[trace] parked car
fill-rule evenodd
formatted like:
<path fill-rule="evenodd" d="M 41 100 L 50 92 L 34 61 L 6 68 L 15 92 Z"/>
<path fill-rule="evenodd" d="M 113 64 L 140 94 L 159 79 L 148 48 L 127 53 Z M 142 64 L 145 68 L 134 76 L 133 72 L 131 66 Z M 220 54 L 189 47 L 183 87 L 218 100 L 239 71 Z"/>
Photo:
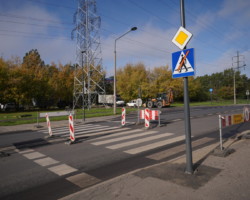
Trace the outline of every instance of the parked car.
<path fill-rule="evenodd" d="M 4 105 L 3 110 L 4 111 L 15 111 L 16 110 L 16 106 L 15 103 L 8 103 Z"/>
<path fill-rule="evenodd" d="M 132 107 L 136 107 L 137 105 L 136 104 L 136 100 L 132 100 L 126 104 L 127 106 Z"/>
<path fill-rule="evenodd" d="M 120 98 L 122 97 L 118 96 L 117 95 L 116 101 L 116 105 L 119 106 L 124 106 L 125 105 L 125 101 Z"/>
<path fill-rule="evenodd" d="M 24 109 L 25 108 L 21 105 L 18 106 L 17 104 L 13 103 L 8 103 L 3 106 L 3 111 L 23 111 Z"/>
<path fill-rule="evenodd" d="M 118 100 L 117 102 L 116 100 L 116 105 L 119 106 L 124 106 L 125 104 L 126 103 L 122 100 Z"/>

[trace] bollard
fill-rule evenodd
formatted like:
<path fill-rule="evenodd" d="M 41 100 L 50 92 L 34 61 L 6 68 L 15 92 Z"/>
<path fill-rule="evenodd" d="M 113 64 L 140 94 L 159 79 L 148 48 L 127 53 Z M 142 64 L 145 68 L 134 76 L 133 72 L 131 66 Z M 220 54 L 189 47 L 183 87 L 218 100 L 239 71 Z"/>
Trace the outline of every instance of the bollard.
<path fill-rule="evenodd" d="M 150 110 L 149 109 L 145 109 L 145 128 L 149 128 L 150 126 Z"/>
<path fill-rule="evenodd" d="M 125 126 L 126 122 L 126 110 L 123 106 L 122 111 L 122 118 L 121 125 L 124 126 Z"/>
<path fill-rule="evenodd" d="M 70 135 L 70 139 L 71 143 L 74 143 L 75 141 L 74 126 L 73 121 L 73 117 L 70 113 L 69 118 L 69 125 Z"/>
<path fill-rule="evenodd" d="M 50 122 L 49 117 L 49 116 L 46 112 L 46 119 L 48 128 L 49 136 L 52 137 L 53 135 Z"/>

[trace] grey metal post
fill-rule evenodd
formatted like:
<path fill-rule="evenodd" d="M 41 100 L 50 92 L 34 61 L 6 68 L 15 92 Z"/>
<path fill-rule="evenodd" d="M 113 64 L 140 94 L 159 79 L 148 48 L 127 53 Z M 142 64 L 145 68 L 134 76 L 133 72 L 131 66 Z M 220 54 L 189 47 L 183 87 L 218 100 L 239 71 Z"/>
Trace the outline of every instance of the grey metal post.
<path fill-rule="evenodd" d="M 219 117 L 219 126 L 220 140 L 220 150 L 223 151 L 224 147 L 223 149 L 222 135 L 222 126 L 221 119 L 223 119 L 223 118 L 220 114 Z"/>
<path fill-rule="evenodd" d="M 137 111 L 138 113 L 138 117 L 137 124 L 140 124 L 140 112 L 139 105 L 136 107 L 138 107 Z"/>
<path fill-rule="evenodd" d="M 162 126 L 160 124 L 160 117 L 161 111 L 158 111 L 158 127 Z"/>
<path fill-rule="evenodd" d="M 83 95 L 82 93 L 83 97 L 82 96 L 83 101 L 82 104 L 83 102 L 82 108 L 83 106 L 83 122 L 85 122 L 85 82 L 84 78 L 85 80 L 84 73 L 84 72 L 83 73 L 83 78 L 82 76 L 83 82 Z M 83 59 L 83 54 L 87 52 L 85 51 L 80 52 L 82 53 L 82 70 L 83 72 L 84 70 Z"/>
<path fill-rule="evenodd" d="M 39 126 L 39 112 L 37 112 L 37 129 Z"/>
<path fill-rule="evenodd" d="M 117 39 L 115 40 L 114 51 L 114 80 L 113 78 L 114 84 L 114 92 L 113 96 L 114 94 L 113 99 L 113 110 L 114 108 L 113 113 L 116 114 L 116 62 L 117 64 L 116 59 L 116 43 Z"/>
<path fill-rule="evenodd" d="M 185 127 L 186 145 L 186 168 L 185 172 L 189 174 L 193 174 L 193 168 L 192 153 L 191 134 L 190 114 L 189 101 L 188 81 L 188 77 L 184 77 L 184 109 Z M 184 4 L 184 0 L 180 0 L 180 5 L 181 23 L 182 27 L 186 28 L 185 27 L 185 17 Z"/>

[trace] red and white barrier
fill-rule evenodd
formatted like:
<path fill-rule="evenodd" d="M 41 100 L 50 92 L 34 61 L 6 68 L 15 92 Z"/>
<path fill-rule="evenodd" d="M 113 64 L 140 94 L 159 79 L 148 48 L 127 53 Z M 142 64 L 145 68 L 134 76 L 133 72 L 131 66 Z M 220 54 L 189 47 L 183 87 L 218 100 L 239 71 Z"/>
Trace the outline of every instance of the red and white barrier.
<path fill-rule="evenodd" d="M 154 110 L 146 109 L 144 110 L 140 110 L 139 117 L 139 119 L 145 119 L 145 126 L 147 129 L 150 125 L 150 120 L 158 120 L 159 122 L 159 127 L 160 125 L 160 115 L 161 111 L 157 110 Z"/>
<path fill-rule="evenodd" d="M 124 108 L 122 108 L 122 119 L 121 124 L 123 127 L 126 123 L 126 109 Z"/>
<path fill-rule="evenodd" d="M 140 119 L 145 119 L 145 111 L 144 110 L 140 110 Z"/>
<path fill-rule="evenodd" d="M 250 114 L 248 106 L 243 108 L 243 113 L 228 115 L 223 116 L 219 115 L 219 125 L 220 141 L 220 149 L 223 150 L 222 134 L 222 128 L 224 128 L 231 125 L 238 124 L 250 121 Z"/>
<path fill-rule="evenodd" d="M 221 116 L 221 121 L 223 129 L 224 127 L 232 125 L 232 119 L 231 115 L 227 116 Z"/>
<path fill-rule="evenodd" d="M 149 110 L 148 108 L 149 116 L 149 120 L 158 120 L 159 118 L 159 111 L 157 110 Z M 144 110 L 140 110 L 140 119 L 145 119 L 145 111 Z"/>
<path fill-rule="evenodd" d="M 70 137 L 71 142 L 74 142 L 75 140 L 74 126 L 73 121 L 73 117 L 70 113 L 69 118 L 69 123 Z"/>
<path fill-rule="evenodd" d="M 145 128 L 149 128 L 150 124 L 150 110 L 149 109 L 145 109 L 145 117 L 144 115 L 145 121 Z"/>
<path fill-rule="evenodd" d="M 49 135 L 51 138 L 53 134 L 52 131 L 50 121 L 49 116 L 46 112 L 46 116 L 45 114 L 48 128 Z"/>
<path fill-rule="evenodd" d="M 152 110 L 150 113 L 150 119 L 153 120 L 159 120 L 159 111 L 157 110 Z"/>

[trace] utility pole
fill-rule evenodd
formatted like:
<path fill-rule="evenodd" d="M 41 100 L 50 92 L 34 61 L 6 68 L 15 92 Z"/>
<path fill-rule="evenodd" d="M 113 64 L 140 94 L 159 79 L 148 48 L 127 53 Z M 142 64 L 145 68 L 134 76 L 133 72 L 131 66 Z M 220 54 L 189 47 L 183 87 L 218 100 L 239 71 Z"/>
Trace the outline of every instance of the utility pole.
<path fill-rule="evenodd" d="M 239 51 L 237 51 L 237 55 L 233 57 L 232 58 L 232 64 L 233 74 L 234 72 L 233 76 L 234 90 L 234 104 L 238 103 L 236 101 L 236 74 L 235 70 L 239 70 L 239 69 L 244 67 L 244 69 L 246 65 L 244 61 L 244 60 L 240 60 L 240 58 L 243 58 L 244 59 L 244 56 L 243 55 L 239 55 Z M 235 63 L 237 67 L 234 67 L 234 65 Z M 240 67 L 241 62 L 242 64 Z M 236 61 L 233 60 L 237 59 L 236 60 Z"/>

